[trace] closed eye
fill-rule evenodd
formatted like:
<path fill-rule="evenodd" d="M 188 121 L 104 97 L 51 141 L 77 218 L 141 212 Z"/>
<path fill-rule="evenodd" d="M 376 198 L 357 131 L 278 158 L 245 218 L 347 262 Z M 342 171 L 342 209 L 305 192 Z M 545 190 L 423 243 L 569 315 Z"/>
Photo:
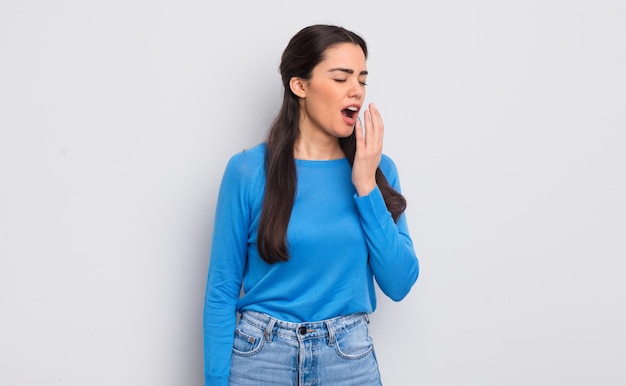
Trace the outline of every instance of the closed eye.
<path fill-rule="evenodd" d="M 342 83 L 346 81 L 346 79 L 335 79 L 336 82 Z M 359 81 L 359 84 L 363 86 L 367 86 L 367 84 L 368 83 L 364 82 Z"/>

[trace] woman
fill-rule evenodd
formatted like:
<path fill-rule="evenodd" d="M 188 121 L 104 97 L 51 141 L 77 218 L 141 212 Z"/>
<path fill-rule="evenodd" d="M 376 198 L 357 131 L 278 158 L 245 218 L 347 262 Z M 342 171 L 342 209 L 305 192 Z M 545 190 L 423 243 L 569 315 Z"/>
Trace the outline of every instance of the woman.
<path fill-rule="evenodd" d="M 233 156 L 226 167 L 218 198 L 204 311 L 205 385 L 380 385 L 380 377 L 371 339 L 367 331 L 368 316 L 376 307 L 374 278 L 383 292 L 396 302 L 404 298 L 417 279 L 419 268 L 404 214 L 405 200 L 400 193 L 397 171 L 391 159 L 382 153 L 383 125 L 381 115 L 374 105 L 363 106 L 365 96 L 367 45 L 361 37 L 339 26 L 313 25 L 300 30 L 290 41 L 283 54 L 280 68 L 284 89 L 283 104 L 265 142 Z M 363 124 L 357 116 L 363 109 Z"/>

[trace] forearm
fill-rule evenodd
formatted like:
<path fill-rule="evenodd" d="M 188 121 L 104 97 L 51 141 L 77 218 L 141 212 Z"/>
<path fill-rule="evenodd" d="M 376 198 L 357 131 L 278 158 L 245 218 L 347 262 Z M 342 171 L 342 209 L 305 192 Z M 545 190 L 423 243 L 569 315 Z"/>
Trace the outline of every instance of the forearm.
<path fill-rule="evenodd" d="M 361 216 L 361 220 L 369 250 L 369 260 L 376 280 L 383 292 L 393 300 L 398 301 L 406 296 L 417 279 L 419 272 L 419 264 L 408 229 L 404 213 L 395 223 L 387 209 L 379 189 L 375 188 L 369 195 L 357 198 L 357 205 Z"/>

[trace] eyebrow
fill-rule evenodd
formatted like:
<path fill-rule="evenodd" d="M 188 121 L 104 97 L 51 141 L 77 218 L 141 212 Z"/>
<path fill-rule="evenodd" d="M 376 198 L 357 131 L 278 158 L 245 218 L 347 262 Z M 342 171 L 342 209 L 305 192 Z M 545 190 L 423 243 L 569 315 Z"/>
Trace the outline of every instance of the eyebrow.
<path fill-rule="evenodd" d="M 338 71 L 343 72 L 349 74 L 353 74 L 354 72 L 354 70 L 346 68 L 333 68 L 328 71 L 330 72 Z M 361 75 L 368 75 L 368 71 L 362 71 L 358 74 Z"/>

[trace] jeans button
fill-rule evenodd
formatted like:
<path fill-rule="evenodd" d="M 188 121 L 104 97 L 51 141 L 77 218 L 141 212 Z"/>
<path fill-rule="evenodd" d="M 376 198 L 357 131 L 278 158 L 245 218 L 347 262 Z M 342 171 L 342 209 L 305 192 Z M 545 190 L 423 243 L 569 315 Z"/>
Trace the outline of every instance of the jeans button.
<path fill-rule="evenodd" d="M 304 326 L 300 326 L 298 330 L 301 335 L 305 335 L 307 331 L 307 328 Z"/>

